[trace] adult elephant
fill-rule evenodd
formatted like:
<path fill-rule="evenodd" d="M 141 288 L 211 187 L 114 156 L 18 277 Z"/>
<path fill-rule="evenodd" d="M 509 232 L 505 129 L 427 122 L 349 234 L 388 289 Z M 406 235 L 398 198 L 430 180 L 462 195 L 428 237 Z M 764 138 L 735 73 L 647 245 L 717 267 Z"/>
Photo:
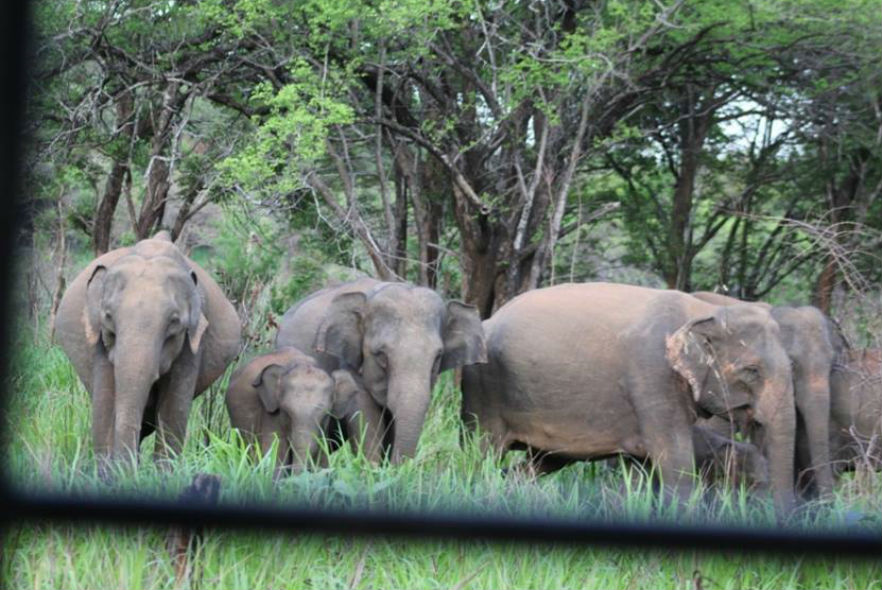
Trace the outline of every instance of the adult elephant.
<path fill-rule="evenodd" d="M 486 362 L 486 346 L 479 316 L 475 308 L 456 301 L 446 303 L 432 290 L 403 283 L 382 282 L 366 278 L 317 292 L 291 307 L 282 318 L 276 341 L 277 347 L 292 346 L 316 357 L 320 366 L 330 373 L 340 368 L 358 371 L 376 407 L 364 416 L 366 440 L 374 440 L 392 426 L 391 457 L 393 463 L 414 455 L 425 418 L 433 385 L 440 372 L 470 364 Z"/>
<path fill-rule="evenodd" d="M 235 309 L 207 273 L 178 250 L 164 231 L 156 236 L 107 253 L 92 261 L 73 281 L 61 300 L 56 321 L 56 332 L 61 345 L 92 398 L 92 433 L 96 455 L 103 471 L 107 458 L 130 460 L 137 456 L 140 441 L 156 429 L 161 433 L 155 456 L 161 459 L 181 450 L 192 400 L 220 376 L 239 351 L 241 328 Z"/>
<path fill-rule="evenodd" d="M 770 306 L 765 303 L 755 303 L 768 309 L 779 325 L 782 344 L 792 364 L 797 422 L 796 454 L 798 487 L 804 489 L 813 487 L 820 497 L 828 497 L 832 495 L 834 483 L 830 449 L 831 373 L 836 357 L 842 353 L 844 345 L 832 323 L 819 309 L 811 306 Z M 716 293 L 698 292 L 693 294 L 697 298 L 719 305 L 734 305 L 745 303 L 737 299 Z"/>
<path fill-rule="evenodd" d="M 834 368 L 831 377 L 831 414 L 830 443 L 835 473 L 853 470 L 860 464 L 875 470 L 882 470 L 882 349 L 857 349 L 848 351 Z"/>
<path fill-rule="evenodd" d="M 795 421 L 790 364 L 779 342 L 779 328 L 767 311 L 751 305 L 717 307 L 681 292 L 605 283 L 561 285 L 532 291 L 514 298 L 485 323 L 489 363 L 464 369 L 462 413 L 467 425 L 479 425 L 499 450 L 527 447 L 540 458 L 539 471 L 555 468 L 573 460 L 601 458 L 621 453 L 650 460 L 659 470 L 665 487 L 684 501 L 691 493 L 695 452 L 691 427 L 700 413 L 733 418 L 756 429 L 771 472 L 771 484 L 777 507 L 786 511 L 792 506 Z"/>

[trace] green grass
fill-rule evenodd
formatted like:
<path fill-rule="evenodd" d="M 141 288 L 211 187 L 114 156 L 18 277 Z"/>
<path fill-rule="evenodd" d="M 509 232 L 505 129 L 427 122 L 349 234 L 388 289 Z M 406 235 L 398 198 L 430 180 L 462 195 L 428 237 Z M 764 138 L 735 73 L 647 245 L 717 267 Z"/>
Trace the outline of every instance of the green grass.
<path fill-rule="evenodd" d="M 501 469 L 521 460 L 515 453 L 501 459 L 483 454 L 475 442 L 459 445 L 458 393 L 447 374 L 437 386 L 416 459 L 397 466 L 373 466 L 346 447 L 332 456 L 328 469 L 310 471 L 273 485 L 271 460 L 254 461 L 229 425 L 222 399 L 225 378 L 194 403 L 186 446 L 171 472 L 160 471 L 151 461 L 152 439 L 145 441 L 139 470 L 120 474 L 110 486 L 97 477 L 89 436 L 89 398 L 62 352 L 22 334 L 15 348 L 7 414 L 6 473 L 24 490 L 78 491 L 175 498 L 198 471 L 222 476 L 221 503 L 266 502 L 340 509 L 427 510 L 633 521 L 720 522 L 768 526 L 777 524 L 769 504 L 743 491 L 699 490 L 687 513 L 661 503 L 643 479 L 627 480 L 618 465 L 579 464 L 537 480 L 515 471 L 504 477 Z M 27 524 L 13 526 L 4 536 L 2 572 L 4 587 L 62 588 L 172 588 L 177 587 L 270 588 L 574 588 L 694 588 L 693 572 L 700 571 L 704 588 L 882 588 L 882 563 L 713 554 L 610 550 L 541 545 L 424 541 L 208 531 L 189 578 L 177 582 L 162 530 Z M 787 522 L 792 528 L 882 529 L 882 474 L 866 474 L 841 480 L 834 502 L 806 507 Z"/>

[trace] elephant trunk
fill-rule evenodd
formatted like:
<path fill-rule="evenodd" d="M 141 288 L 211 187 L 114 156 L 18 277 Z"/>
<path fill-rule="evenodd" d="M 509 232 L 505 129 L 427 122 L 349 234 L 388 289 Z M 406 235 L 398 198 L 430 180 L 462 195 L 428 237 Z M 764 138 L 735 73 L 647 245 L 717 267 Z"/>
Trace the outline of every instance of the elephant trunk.
<path fill-rule="evenodd" d="M 388 392 L 388 406 L 393 416 L 394 434 L 391 459 L 392 463 L 398 463 L 415 455 L 418 442 L 425 419 L 431 395 L 430 379 L 427 374 L 426 379 L 402 378 L 391 380 Z"/>
<path fill-rule="evenodd" d="M 800 467 L 810 469 L 819 497 L 823 498 L 832 496 L 834 481 L 830 453 L 830 384 L 828 371 L 820 374 L 800 377 L 796 383 L 796 391 L 800 392 L 796 400 L 796 406 L 804 424 L 804 429 L 799 429 L 797 437 L 806 437 L 810 460 L 810 465 Z"/>
<path fill-rule="evenodd" d="M 775 504 L 780 514 L 787 514 L 793 509 L 795 500 L 794 491 L 794 464 L 796 421 L 792 381 L 788 374 L 787 379 L 777 379 L 769 382 L 760 393 L 756 406 L 755 419 L 759 426 L 761 438 L 760 443 L 763 453 L 767 457 L 771 474 L 770 480 Z"/>
<path fill-rule="evenodd" d="M 309 464 L 310 460 L 314 461 L 318 459 L 318 453 L 320 449 L 319 443 L 317 437 L 318 432 L 314 425 L 304 424 L 291 426 L 288 436 L 288 444 L 291 448 L 293 457 L 291 465 L 291 472 L 295 474 L 300 473 L 306 469 Z M 279 444 L 286 444 L 283 440 Z"/>
<path fill-rule="evenodd" d="M 137 461 L 138 451 L 144 411 L 148 401 L 151 388 L 159 377 L 159 350 L 150 346 L 134 345 L 126 342 L 127 338 L 120 336 L 116 343 L 114 372 L 115 384 L 113 453 L 115 460 Z"/>

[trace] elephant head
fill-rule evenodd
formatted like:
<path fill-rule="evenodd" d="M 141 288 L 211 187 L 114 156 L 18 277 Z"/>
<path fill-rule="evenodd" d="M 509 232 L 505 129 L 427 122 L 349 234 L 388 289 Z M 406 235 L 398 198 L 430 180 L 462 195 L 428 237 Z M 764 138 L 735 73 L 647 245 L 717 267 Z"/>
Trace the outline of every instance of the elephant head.
<path fill-rule="evenodd" d="M 283 460 L 278 467 L 282 468 L 289 451 L 293 456 L 290 467 L 296 473 L 302 471 L 310 460 L 317 461 L 321 450 L 320 439 L 326 429 L 334 406 L 337 402 L 338 390 L 345 396 L 347 392 L 336 386 L 335 379 L 312 363 L 298 362 L 291 365 L 270 364 L 263 369 L 252 384 L 256 390 L 262 407 L 267 413 L 280 415 L 284 437 L 279 443 L 283 447 L 280 456 Z"/>
<path fill-rule="evenodd" d="M 767 310 L 751 305 L 737 305 L 729 307 L 718 307 L 711 315 L 689 321 L 667 339 L 667 357 L 671 366 L 688 384 L 698 410 L 735 421 L 744 426 L 749 425 L 769 462 L 772 486 L 776 504 L 786 510 L 793 504 L 793 467 L 796 423 L 790 361 L 780 342 L 779 327 Z"/>
<path fill-rule="evenodd" d="M 143 257 L 135 249 L 132 254 L 121 258 L 109 266 L 97 265 L 92 272 L 86 288 L 86 303 L 83 313 L 83 326 L 87 343 L 105 356 L 113 366 L 115 389 L 112 422 L 112 455 L 117 458 L 136 456 L 144 409 L 148 402 L 151 390 L 157 381 L 168 376 L 176 360 L 186 354 L 194 365 L 208 324 L 203 311 L 203 298 L 198 286 L 197 275 L 186 264 L 180 255 Z"/>
<path fill-rule="evenodd" d="M 487 353 L 480 318 L 475 308 L 455 301 L 445 304 L 434 291 L 424 288 L 392 283 L 384 285 L 366 294 L 361 292 L 342 293 L 334 298 L 315 338 L 314 350 L 340 358 L 345 366 L 360 370 L 365 387 L 375 402 L 391 412 L 393 428 L 392 461 L 397 462 L 414 455 L 429 403 L 432 388 L 440 372 L 466 365 L 486 361 Z"/>

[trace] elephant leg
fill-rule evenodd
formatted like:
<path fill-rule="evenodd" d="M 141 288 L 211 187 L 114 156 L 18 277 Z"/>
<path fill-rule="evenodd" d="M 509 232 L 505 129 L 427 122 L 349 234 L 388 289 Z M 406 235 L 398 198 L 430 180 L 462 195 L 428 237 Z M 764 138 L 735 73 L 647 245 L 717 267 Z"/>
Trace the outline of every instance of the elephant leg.
<path fill-rule="evenodd" d="M 108 475 L 108 463 L 113 447 L 114 425 L 114 406 L 115 392 L 114 369 L 112 365 L 103 353 L 96 352 L 92 368 L 92 434 L 95 454 L 98 464 L 99 475 L 102 479 L 106 479 Z"/>
<path fill-rule="evenodd" d="M 161 464 L 180 453 L 185 439 L 188 419 L 198 376 L 198 360 L 185 348 L 181 357 L 176 361 L 169 373 L 158 382 L 157 411 L 157 433 L 158 437 L 154 459 Z"/>
<path fill-rule="evenodd" d="M 292 472 L 289 459 L 292 450 L 289 441 L 281 433 L 277 433 L 278 439 L 278 445 L 276 451 L 276 457 L 275 466 L 273 474 L 273 481 L 277 482 L 284 477 L 288 475 Z M 272 439 L 270 439 L 270 444 L 272 443 Z"/>
<path fill-rule="evenodd" d="M 680 505 L 685 505 L 689 499 L 694 488 L 695 456 L 691 427 L 685 412 L 674 403 L 661 403 L 660 395 L 663 391 L 659 391 L 656 384 L 644 376 L 640 376 L 641 383 L 646 383 L 647 387 L 631 387 L 630 397 L 640 425 L 640 437 L 648 457 L 661 478 L 665 495 L 675 498 Z M 667 399 L 675 399 L 676 395 L 671 394 Z"/>
<path fill-rule="evenodd" d="M 285 458 L 282 449 L 286 448 L 286 442 L 281 432 L 272 429 L 268 429 L 260 433 L 255 439 L 257 450 L 258 460 L 262 459 L 272 448 L 274 442 L 277 441 L 276 457 L 277 463 L 281 460 L 283 463 Z"/>
<path fill-rule="evenodd" d="M 362 451 L 364 455 L 371 463 L 378 464 L 383 458 L 383 444 L 386 431 L 386 422 L 383 415 L 383 410 L 368 394 L 356 396 L 354 403 L 345 419 L 347 432 L 354 452 Z"/>
<path fill-rule="evenodd" d="M 504 453 L 513 442 L 509 437 L 509 432 L 496 399 L 487 393 L 504 389 L 505 385 L 500 383 L 488 374 L 491 369 L 474 366 L 463 367 L 461 387 L 462 391 L 460 437 L 460 447 L 465 448 L 473 438 L 477 438 L 481 457 L 493 452 Z"/>

